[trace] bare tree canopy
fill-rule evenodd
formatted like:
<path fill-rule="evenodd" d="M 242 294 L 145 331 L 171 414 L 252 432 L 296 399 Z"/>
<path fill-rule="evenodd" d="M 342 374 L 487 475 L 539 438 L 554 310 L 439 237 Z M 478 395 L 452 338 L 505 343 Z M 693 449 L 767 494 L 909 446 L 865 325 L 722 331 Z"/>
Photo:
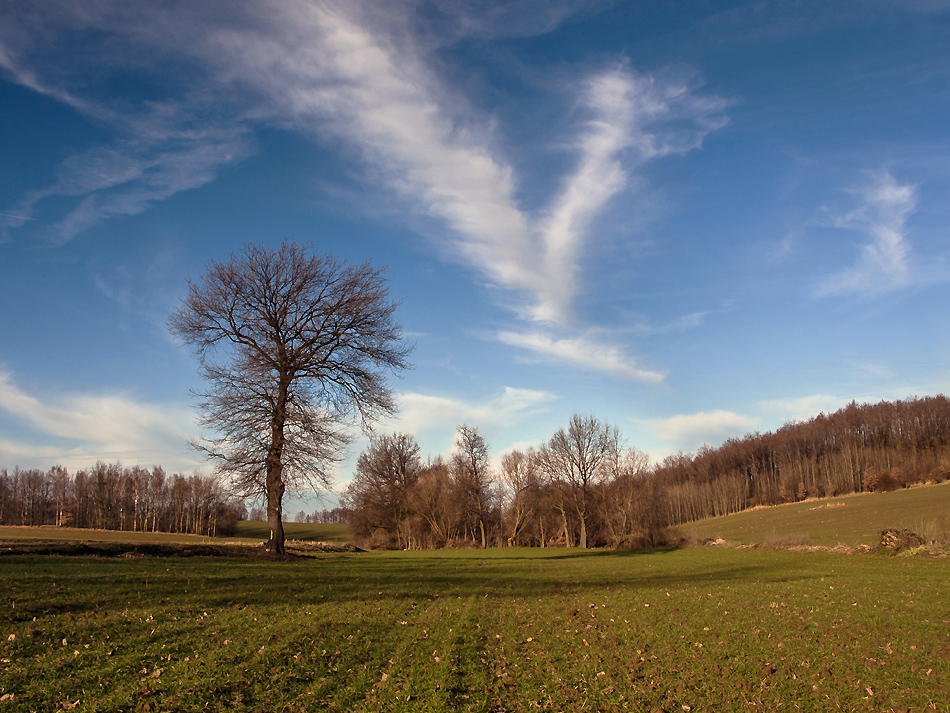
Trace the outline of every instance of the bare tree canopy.
<path fill-rule="evenodd" d="M 330 477 L 327 467 L 348 441 L 348 425 L 357 420 L 364 426 L 396 410 L 386 374 L 408 368 L 409 347 L 404 343 L 382 271 L 367 264 L 352 265 L 325 254 L 311 254 L 310 246 L 283 241 L 277 249 L 251 244 L 225 262 L 209 262 L 199 282 L 189 282 L 189 294 L 169 320 L 169 330 L 195 349 L 209 390 L 200 394 L 201 424 L 219 434 L 200 445 L 246 494 L 257 493 L 266 496 L 271 551 L 283 552 L 282 499 L 287 486 L 326 486 Z"/>
<path fill-rule="evenodd" d="M 403 534 L 409 530 L 409 519 L 411 513 L 410 496 L 423 467 L 419 456 L 420 448 L 413 437 L 405 434 L 396 433 L 388 436 L 375 437 L 359 456 L 354 477 L 345 494 L 345 501 L 353 513 L 350 524 L 358 537 L 371 538 L 378 532 L 388 533 L 395 541 L 386 544 L 408 550 L 411 545 L 411 539 Z"/>
<path fill-rule="evenodd" d="M 593 486 L 608 474 L 611 463 L 616 463 L 620 447 L 620 435 L 618 429 L 591 416 L 582 416 L 575 414 L 571 419 L 567 430 L 561 427 L 539 451 L 538 458 L 540 468 L 566 491 L 580 523 L 579 547 L 587 548 L 587 526 Z"/>

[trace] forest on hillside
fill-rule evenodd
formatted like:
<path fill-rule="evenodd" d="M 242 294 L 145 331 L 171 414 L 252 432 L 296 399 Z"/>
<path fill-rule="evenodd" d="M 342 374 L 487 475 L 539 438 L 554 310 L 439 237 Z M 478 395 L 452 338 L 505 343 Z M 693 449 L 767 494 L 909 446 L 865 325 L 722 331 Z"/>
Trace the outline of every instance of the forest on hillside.
<path fill-rule="evenodd" d="M 757 505 L 773 505 L 817 497 L 829 497 L 850 493 L 892 490 L 923 482 L 941 482 L 950 478 L 950 399 L 937 396 L 861 405 L 854 403 L 830 415 L 820 414 L 807 422 L 787 424 L 773 433 L 751 434 L 741 439 L 732 439 L 715 449 L 706 448 L 692 456 L 671 456 L 655 469 L 655 475 L 663 484 L 673 524 L 732 513 Z"/>
<path fill-rule="evenodd" d="M 950 401 L 944 395 L 865 405 L 851 404 L 837 412 L 782 427 L 775 432 L 751 434 L 693 454 L 676 454 L 654 465 L 637 449 L 625 449 L 618 430 L 591 417 L 576 417 L 540 448 L 504 454 L 499 473 L 489 471 L 486 444 L 471 427 L 460 427 L 456 450 L 448 461 L 438 457 L 423 463 L 413 437 L 398 433 L 375 441 L 362 455 L 345 499 L 349 522 L 362 545 L 385 548 L 423 548 L 504 546 L 589 546 L 632 547 L 653 546 L 669 540 L 671 526 L 736 512 L 758 505 L 774 505 L 811 498 L 900 488 L 917 483 L 950 480 Z"/>

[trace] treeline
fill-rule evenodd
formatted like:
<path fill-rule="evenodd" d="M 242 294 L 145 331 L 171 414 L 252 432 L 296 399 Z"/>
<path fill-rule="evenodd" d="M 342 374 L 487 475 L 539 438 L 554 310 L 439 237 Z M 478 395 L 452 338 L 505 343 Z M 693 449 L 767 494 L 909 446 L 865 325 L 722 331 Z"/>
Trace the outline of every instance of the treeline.
<path fill-rule="evenodd" d="M 305 511 L 299 511 L 292 517 L 292 522 L 302 524 L 348 524 L 349 520 L 349 511 L 345 508 L 341 507 L 337 507 L 332 509 L 325 509 L 309 513 Z M 259 506 L 254 506 L 250 511 L 246 519 L 253 521 L 266 522 L 266 510 Z M 291 521 L 285 516 L 284 521 L 286 522 Z"/>
<path fill-rule="evenodd" d="M 755 434 L 728 441 L 717 449 L 705 448 L 695 455 L 673 455 L 653 469 L 665 492 L 672 525 L 732 513 L 757 505 L 773 505 L 817 497 L 828 497 L 850 493 L 891 490 L 926 481 L 941 482 L 950 478 L 950 399 L 938 396 L 862 405 L 854 403 L 830 415 L 821 414 L 807 422 L 787 425 L 773 433 Z"/>
<path fill-rule="evenodd" d="M 375 439 L 360 456 L 355 475 L 343 503 L 356 539 L 364 546 L 399 549 L 506 546 L 593 546 L 626 547 L 654 546 L 669 540 L 669 527 L 700 519 L 734 513 L 756 505 L 773 505 L 811 498 L 901 488 L 918 482 L 950 480 L 950 399 L 939 396 L 867 405 L 852 404 L 835 413 L 788 425 L 776 431 L 729 440 L 718 448 L 703 448 L 696 455 L 678 454 L 652 465 L 643 452 L 624 448 L 619 430 L 592 417 L 576 416 L 538 449 L 516 450 L 504 455 L 498 473 L 490 467 L 487 444 L 474 427 L 459 426 L 455 451 L 448 460 L 440 457 L 423 462 L 414 437 L 402 433 Z"/>
<path fill-rule="evenodd" d="M 233 536 L 236 522 L 247 515 L 243 502 L 230 498 L 216 479 L 196 474 L 189 476 L 178 474 L 167 476 L 160 466 L 150 470 L 100 462 L 88 470 L 80 470 L 71 476 L 64 467 L 55 466 L 49 470 L 0 470 L 0 525 L 52 525 L 113 530 L 187 533 L 214 536 Z"/>
<path fill-rule="evenodd" d="M 652 465 L 644 453 L 625 446 L 619 430 L 591 416 L 577 416 L 539 447 L 505 453 L 497 470 L 492 468 L 487 443 L 475 427 L 464 425 L 457 429 L 456 448 L 449 458 L 422 459 L 419 447 L 411 435 L 397 434 L 375 438 L 358 458 L 356 473 L 339 507 L 310 515 L 297 513 L 298 522 L 348 523 L 362 546 L 407 549 L 514 546 L 643 547 L 667 542 L 671 526 L 764 505 L 860 492 L 890 490 L 925 481 L 940 482 L 950 479 L 950 401 L 944 395 L 868 405 L 851 404 L 839 411 L 763 434 L 751 434 L 693 454 L 676 454 Z M 0 471 L 0 525 L 54 525 L 136 531 L 192 533 L 215 536 L 232 536 L 237 521 L 248 517 L 243 501 L 231 497 L 215 477 L 168 475 L 159 467 L 148 469 L 101 463 L 71 475 L 65 469 Z M 253 509 L 249 519 L 264 519 L 259 508 Z"/>
<path fill-rule="evenodd" d="M 593 417 L 576 416 L 539 449 L 515 450 L 503 456 L 499 473 L 492 470 L 486 442 L 474 427 L 459 426 L 455 451 L 447 461 L 439 457 L 423 464 L 415 438 L 402 433 L 375 439 L 358 459 L 356 473 L 343 499 L 354 535 L 364 547 L 419 549 L 454 547 L 525 546 L 607 546 L 618 547 L 651 546 L 662 542 L 669 522 L 667 504 L 649 467 L 646 455 L 633 449 L 624 449 L 619 430 Z"/>

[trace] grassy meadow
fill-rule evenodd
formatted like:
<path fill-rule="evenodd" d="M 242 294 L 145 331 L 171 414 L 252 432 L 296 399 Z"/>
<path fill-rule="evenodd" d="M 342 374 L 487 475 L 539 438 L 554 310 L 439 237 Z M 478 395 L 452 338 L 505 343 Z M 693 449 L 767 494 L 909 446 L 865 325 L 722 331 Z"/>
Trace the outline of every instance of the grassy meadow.
<path fill-rule="evenodd" d="M 220 556 L 128 557 L 41 556 L 26 547 L 0 549 L 0 711 L 132 711 L 274 711 L 791 710 L 945 710 L 950 696 L 950 559 L 710 548 L 647 552 L 546 550 L 332 553 L 286 561 Z"/>
<path fill-rule="evenodd" d="M 680 532 L 697 539 L 721 538 L 734 543 L 755 544 L 776 540 L 808 539 L 815 545 L 834 546 L 839 544 L 877 546 L 883 529 L 892 527 L 909 529 L 928 539 L 950 541 L 950 482 L 882 493 L 868 493 L 818 500 L 812 500 L 765 508 L 754 509 L 722 517 L 703 520 L 679 527 Z"/>

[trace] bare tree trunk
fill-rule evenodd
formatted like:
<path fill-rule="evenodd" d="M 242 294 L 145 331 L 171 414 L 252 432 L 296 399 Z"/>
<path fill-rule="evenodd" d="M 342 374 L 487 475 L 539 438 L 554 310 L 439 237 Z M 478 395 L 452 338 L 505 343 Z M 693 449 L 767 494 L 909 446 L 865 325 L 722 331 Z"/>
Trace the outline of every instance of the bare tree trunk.
<path fill-rule="evenodd" d="M 569 548 L 573 546 L 572 539 L 567 516 L 566 515 L 566 509 L 560 504 L 557 508 L 562 517 L 563 528 L 565 540 L 565 546 Z"/>
<path fill-rule="evenodd" d="M 266 472 L 267 506 L 270 537 L 267 546 L 268 551 L 280 554 L 284 554 L 284 532 L 282 522 L 282 500 L 285 490 L 285 485 L 282 478 L 282 459 L 284 440 L 284 429 L 289 392 L 290 378 L 285 374 L 281 374 L 277 398 L 271 418 L 271 441 L 266 460 Z"/>
<path fill-rule="evenodd" d="M 267 510 L 270 538 L 267 544 L 267 549 L 272 552 L 284 554 L 284 532 L 282 522 L 282 509 L 281 502 L 284 489 L 283 482 L 278 478 L 269 483 L 267 500 L 268 500 Z"/>

